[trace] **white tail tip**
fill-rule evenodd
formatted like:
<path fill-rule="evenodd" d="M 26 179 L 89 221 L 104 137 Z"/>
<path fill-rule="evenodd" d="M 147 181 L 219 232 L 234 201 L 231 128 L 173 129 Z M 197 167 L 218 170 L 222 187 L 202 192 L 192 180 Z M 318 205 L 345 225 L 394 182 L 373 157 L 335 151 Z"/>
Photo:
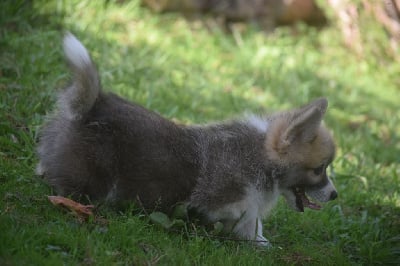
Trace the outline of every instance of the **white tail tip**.
<path fill-rule="evenodd" d="M 81 69 L 86 66 L 91 64 L 91 60 L 88 52 L 81 42 L 72 34 L 68 32 L 65 36 L 64 39 L 63 44 L 64 52 L 68 61 L 74 66 Z"/>

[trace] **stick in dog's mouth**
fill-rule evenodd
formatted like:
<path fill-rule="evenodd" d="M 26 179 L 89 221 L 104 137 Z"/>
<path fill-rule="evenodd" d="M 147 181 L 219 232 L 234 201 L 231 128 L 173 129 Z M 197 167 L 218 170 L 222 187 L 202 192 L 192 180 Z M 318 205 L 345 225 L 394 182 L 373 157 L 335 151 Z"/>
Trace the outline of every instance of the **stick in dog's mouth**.
<path fill-rule="evenodd" d="M 309 200 L 310 199 L 306 196 L 304 187 L 293 187 L 292 190 L 296 197 L 296 207 L 302 212 L 304 212 L 304 207 L 306 207 L 315 210 L 320 210 L 322 207 L 319 205 Z"/>

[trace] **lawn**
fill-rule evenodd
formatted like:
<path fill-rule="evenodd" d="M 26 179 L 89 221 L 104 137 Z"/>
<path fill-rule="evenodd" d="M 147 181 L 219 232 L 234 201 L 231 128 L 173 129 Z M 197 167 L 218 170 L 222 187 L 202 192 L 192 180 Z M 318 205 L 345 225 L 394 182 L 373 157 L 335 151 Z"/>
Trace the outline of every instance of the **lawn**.
<path fill-rule="evenodd" d="M 200 23 L 189 23 L 177 14 L 157 15 L 140 6 L 139 1 L 16 1 L 0 2 L 0 265 L 115 265 L 281 265 L 353 265 L 400 264 L 400 64 L 386 56 L 377 54 L 376 43 L 366 43 L 366 56 L 357 56 L 342 45 L 340 32 L 334 27 L 317 30 L 298 25 L 295 35 L 289 28 L 281 28 L 267 36 L 254 27 L 228 35 L 217 28 L 209 30 Z M 101 206 L 96 209 L 99 219 L 82 223 L 69 213 L 53 206 L 46 197 L 54 192 L 33 172 L 37 161 L 35 150 L 40 126 L 52 112 L 58 90 L 68 83 L 69 76 L 60 47 L 64 30 L 72 31 L 88 48 L 101 73 L 103 87 L 172 119 L 188 124 L 203 123 L 239 116 L 247 112 L 267 112 L 295 107 L 321 96 L 328 97 L 329 107 L 325 122 L 333 131 L 337 146 L 337 156 L 333 164 L 335 171 L 334 181 L 340 197 L 319 211 L 307 210 L 303 213 L 292 212 L 282 199 L 265 224 L 264 235 L 274 244 L 272 249 L 257 248 L 245 242 L 225 240 L 211 236 L 200 227 L 179 231 L 169 231 L 151 223 L 147 215 L 130 209 L 120 212 Z M 378 45 L 386 45 L 383 39 Z"/>

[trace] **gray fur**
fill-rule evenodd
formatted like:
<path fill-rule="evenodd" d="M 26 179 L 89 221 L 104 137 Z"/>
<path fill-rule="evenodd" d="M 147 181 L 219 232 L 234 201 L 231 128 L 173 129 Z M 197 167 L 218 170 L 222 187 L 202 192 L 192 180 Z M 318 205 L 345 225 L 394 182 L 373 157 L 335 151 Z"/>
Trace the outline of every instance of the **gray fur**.
<path fill-rule="evenodd" d="M 233 121 L 222 124 L 195 128 L 196 134 L 197 154 L 200 154 L 200 170 L 197 178 L 197 184 L 192 193 L 190 201 L 193 206 L 204 208 L 210 210 L 217 209 L 226 204 L 240 200 L 245 194 L 245 189 L 251 185 L 255 185 L 258 190 L 271 190 L 275 179 L 279 177 L 275 173 L 280 172 L 280 167 L 274 163 L 270 161 L 264 147 L 266 135 L 242 121 Z"/>

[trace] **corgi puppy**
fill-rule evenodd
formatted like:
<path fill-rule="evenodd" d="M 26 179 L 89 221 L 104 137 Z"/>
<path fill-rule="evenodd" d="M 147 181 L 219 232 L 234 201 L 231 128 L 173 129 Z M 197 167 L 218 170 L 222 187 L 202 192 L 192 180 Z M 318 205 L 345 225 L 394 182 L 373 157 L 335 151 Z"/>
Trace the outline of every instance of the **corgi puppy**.
<path fill-rule="evenodd" d="M 328 104 L 326 99 L 320 98 L 298 109 L 262 116 L 249 116 L 243 119 L 207 125 L 188 126 L 177 124 L 141 106 L 127 101 L 113 94 L 102 92 L 99 74 L 86 49 L 72 34 L 66 33 L 63 43 L 64 52 L 73 77 L 72 84 L 59 94 L 57 113 L 43 126 L 37 151 L 39 159 L 37 173 L 43 176 L 58 194 L 75 198 L 86 196 L 93 200 L 104 200 L 115 203 L 133 201 L 150 210 L 157 209 L 168 212 L 176 203 L 183 202 L 201 214 L 210 222 L 221 221 L 226 229 L 242 239 L 253 240 L 260 245 L 268 246 L 270 242 L 263 236 L 262 221 L 277 202 L 279 195 L 283 195 L 292 209 L 303 212 L 305 207 L 317 210 L 321 207 L 308 198 L 324 203 L 337 197 L 337 192 L 326 171 L 335 154 L 335 146 L 331 135 L 321 122 Z"/>

